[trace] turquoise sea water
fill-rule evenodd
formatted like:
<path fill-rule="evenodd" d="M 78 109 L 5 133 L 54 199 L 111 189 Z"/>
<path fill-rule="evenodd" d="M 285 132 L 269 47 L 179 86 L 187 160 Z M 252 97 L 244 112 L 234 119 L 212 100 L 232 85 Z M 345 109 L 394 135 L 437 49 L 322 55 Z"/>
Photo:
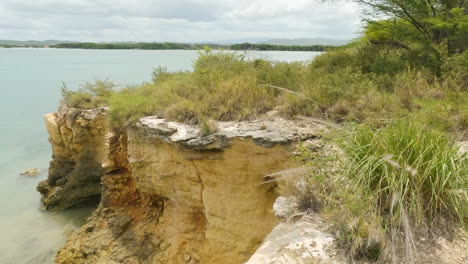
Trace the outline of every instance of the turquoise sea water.
<path fill-rule="evenodd" d="M 14 48 L 10 49 L 0 48 L 0 264 L 39 264 L 52 263 L 54 254 L 66 240 L 70 233 L 81 225 L 93 208 L 77 208 L 58 213 L 44 212 L 40 211 L 40 197 L 35 188 L 38 182 L 47 177 L 47 169 L 51 154 L 42 115 L 57 110 L 60 98 L 60 87 L 64 81 L 69 88 L 76 88 L 82 83 L 96 79 L 108 79 L 120 85 L 135 84 L 150 80 L 153 69 L 159 66 L 166 67 L 169 71 L 190 70 L 193 62 L 197 55 L 197 51 L 92 50 L 42 49 Z M 261 58 L 284 61 L 308 61 L 320 53 L 314 52 L 248 52 L 247 58 Z M 37 177 L 20 176 L 19 173 L 30 168 L 39 168 L 42 173 Z"/>

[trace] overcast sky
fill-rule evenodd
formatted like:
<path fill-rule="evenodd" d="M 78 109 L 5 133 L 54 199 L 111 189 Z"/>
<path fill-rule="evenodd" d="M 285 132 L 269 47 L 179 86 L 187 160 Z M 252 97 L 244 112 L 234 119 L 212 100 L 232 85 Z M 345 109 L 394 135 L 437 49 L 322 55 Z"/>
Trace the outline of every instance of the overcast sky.
<path fill-rule="evenodd" d="M 350 39 L 355 37 L 359 30 L 360 21 L 358 7 L 349 3 L 341 3 L 336 5 L 320 4 L 313 0 L 0 0 L 0 39 L 35 40 L 53 39 L 83 41 L 177 41 L 182 42 L 211 41 L 252 38 L 317 38 Z"/>

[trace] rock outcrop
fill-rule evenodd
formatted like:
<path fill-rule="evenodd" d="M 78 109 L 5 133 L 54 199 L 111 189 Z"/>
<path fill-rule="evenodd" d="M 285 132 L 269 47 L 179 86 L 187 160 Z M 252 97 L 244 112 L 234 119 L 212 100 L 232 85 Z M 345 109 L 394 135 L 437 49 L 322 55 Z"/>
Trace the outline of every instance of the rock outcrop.
<path fill-rule="evenodd" d="M 47 180 L 40 183 L 37 188 L 42 195 L 42 200 L 44 209 L 51 210 L 62 210 L 73 206 L 87 200 L 101 196 L 101 191 L 100 180 L 105 171 L 110 171 L 114 170 L 112 162 L 109 159 L 111 142 L 114 138 L 114 134 L 108 125 L 105 108 L 100 108 L 88 110 L 69 109 L 63 106 L 57 112 L 45 116 L 46 127 L 48 132 L 53 154 L 49 169 L 49 175 Z"/>
<path fill-rule="evenodd" d="M 300 264 L 319 263 L 342 264 L 347 263 L 346 259 L 340 255 L 337 245 L 335 236 L 327 231 L 331 227 L 317 214 L 310 214 L 306 212 L 301 212 L 298 207 L 298 203 L 294 197 L 278 197 L 273 208 L 275 214 L 281 221 L 265 239 L 260 247 L 254 254 L 245 264 L 266 264 L 289 263 Z"/>
<path fill-rule="evenodd" d="M 73 235 L 56 257 L 56 263 L 240 263 L 248 260 L 278 221 L 272 211 L 273 204 L 277 196 L 274 182 L 265 181 L 265 176 L 287 168 L 298 166 L 290 157 L 300 142 L 316 138 L 325 127 L 308 119 L 288 120 L 272 117 L 260 121 L 242 122 L 219 122 L 216 133 L 204 137 L 198 127 L 172 122 L 156 117 L 145 117 L 125 131 L 117 133 L 108 126 L 106 108 L 87 110 L 67 109 L 63 107 L 57 113 L 46 115 L 46 122 L 53 150 L 53 159 L 49 171 L 49 178 L 37 187 L 43 195 L 44 208 L 51 210 L 60 210 L 96 196 L 101 196 L 100 205 L 83 227 Z"/>
<path fill-rule="evenodd" d="M 38 176 L 41 172 L 38 168 L 32 168 L 27 170 L 26 170 L 20 173 L 20 175 L 32 177 L 34 177 Z"/>

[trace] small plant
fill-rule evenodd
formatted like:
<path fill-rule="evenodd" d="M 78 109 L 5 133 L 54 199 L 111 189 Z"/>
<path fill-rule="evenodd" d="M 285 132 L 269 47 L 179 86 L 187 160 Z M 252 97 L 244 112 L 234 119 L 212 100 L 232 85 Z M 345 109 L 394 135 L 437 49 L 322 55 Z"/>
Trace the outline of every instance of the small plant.
<path fill-rule="evenodd" d="M 443 217 L 457 218 L 459 223 L 463 225 L 468 208 L 468 180 L 466 176 L 468 169 L 468 155 L 460 152 L 459 146 L 444 134 L 437 131 L 433 131 L 405 120 L 399 120 L 380 130 L 374 131 L 364 126 L 360 126 L 355 129 L 349 141 L 345 141 L 342 147 L 348 154 L 351 160 L 349 171 L 350 177 L 356 186 L 360 186 L 375 196 L 378 202 L 379 210 L 382 214 L 389 213 L 393 223 L 403 226 L 403 214 L 407 215 L 410 221 L 419 227 L 431 226 Z"/>
<path fill-rule="evenodd" d="M 216 121 L 212 120 L 213 119 L 208 119 L 204 117 L 199 117 L 199 122 L 200 130 L 202 135 L 205 136 L 215 133 L 218 131 L 218 127 Z"/>
<path fill-rule="evenodd" d="M 68 107 L 75 108 L 86 109 L 99 107 L 104 106 L 108 106 L 109 104 L 108 100 L 114 92 L 115 84 L 106 80 L 98 80 L 86 83 L 76 91 L 70 90 L 63 82 L 61 90 L 63 101 Z"/>

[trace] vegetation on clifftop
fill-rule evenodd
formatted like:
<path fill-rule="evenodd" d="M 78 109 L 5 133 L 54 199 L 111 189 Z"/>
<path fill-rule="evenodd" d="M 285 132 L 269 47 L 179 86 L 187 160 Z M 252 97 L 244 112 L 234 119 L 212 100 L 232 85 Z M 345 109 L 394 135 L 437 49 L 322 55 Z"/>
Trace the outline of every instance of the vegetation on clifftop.
<path fill-rule="evenodd" d="M 310 63 L 296 63 L 273 62 L 262 60 L 248 60 L 240 53 L 203 51 L 194 64 L 194 72 L 181 72 L 171 73 L 159 68 L 154 71 L 153 81 L 113 91 L 98 92 L 103 87 L 112 88 L 112 84 L 97 81 L 94 86 L 89 84 L 77 91 L 65 90 L 65 101 L 72 107 L 85 108 L 96 106 L 109 105 L 113 123 L 117 126 L 125 126 L 146 115 L 158 115 L 182 122 L 197 123 L 204 118 L 220 120 L 240 120 L 253 119 L 266 112 L 277 108 L 284 116 L 304 115 L 331 119 L 339 122 L 346 121 L 356 121 L 376 127 L 384 125 L 394 117 L 407 116 L 422 124 L 463 137 L 468 127 L 468 93 L 467 52 L 447 56 L 436 65 L 428 65 L 414 58 L 417 51 L 376 46 L 364 40 L 352 47 L 329 52 L 319 56 Z"/>

